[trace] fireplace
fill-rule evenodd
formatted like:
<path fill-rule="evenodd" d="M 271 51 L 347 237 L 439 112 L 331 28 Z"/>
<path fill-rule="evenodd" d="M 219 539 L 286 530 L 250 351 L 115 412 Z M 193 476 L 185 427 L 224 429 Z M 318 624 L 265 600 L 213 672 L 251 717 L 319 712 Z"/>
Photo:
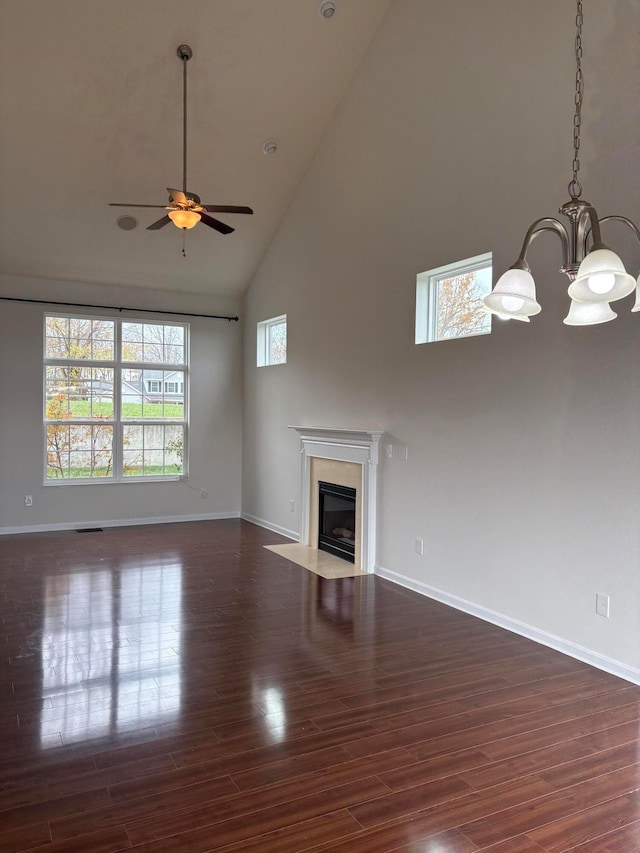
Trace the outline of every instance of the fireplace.
<path fill-rule="evenodd" d="M 355 568 L 365 572 L 375 572 L 376 560 L 376 513 L 378 493 L 378 445 L 384 433 L 380 430 L 360 430 L 354 429 L 293 426 L 300 436 L 301 465 L 300 470 L 300 544 L 319 551 L 319 482 L 332 483 L 355 490 L 355 533 L 352 562 Z"/>
<path fill-rule="evenodd" d="M 318 481 L 318 548 L 355 564 L 356 516 L 356 489 L 328 482 Z"/>

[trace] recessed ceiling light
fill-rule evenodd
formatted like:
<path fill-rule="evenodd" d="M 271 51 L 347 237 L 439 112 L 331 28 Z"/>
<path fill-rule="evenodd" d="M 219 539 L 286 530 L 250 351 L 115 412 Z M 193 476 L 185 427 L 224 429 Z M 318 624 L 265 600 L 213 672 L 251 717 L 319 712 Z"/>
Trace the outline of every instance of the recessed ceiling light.
<path fill-rule="evenodd" d="M 329 19 L 333 17 L 336 13 L 337 9 L 336 3 L 331 0 L 321 0 L 318 9 L 318 13 L 321 17 L 325 19 Z"/>
<path fill-rule="evenodd" d="M 271 155 L 277 152 L 279 147 L 279 143 L 274 139 L 269 139 L 263 143 L 262 150 L 265 155 Z"/>
<path fill-rule="evenodd" d="M 129 231 L 134 230 L 137 226 L 138 222 L 136 218 L 132 216 L 128 215 L 124 215 L 117 218 L 117 223 L 118 227 L 125 231 Z"/>

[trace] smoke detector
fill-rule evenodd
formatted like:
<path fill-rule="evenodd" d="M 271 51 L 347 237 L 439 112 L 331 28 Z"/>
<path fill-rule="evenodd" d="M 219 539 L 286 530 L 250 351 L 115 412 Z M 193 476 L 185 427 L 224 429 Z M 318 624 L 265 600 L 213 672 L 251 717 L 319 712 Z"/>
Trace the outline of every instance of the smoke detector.
<path fill-rule="evenodd" d="M 263 143 L 262 150 L 265 155 L 270 155 L 274 154 L 278 151 L 279 145 L 278 141 L 274 139 L 269 139 Z"/>
<path fill-rule="evenodd" d="M 125 231 L 129 231 L 134 230 L 137 226 L 138 222 L 136 218 L 132 216 L 128 215 L 125 215 L 118 217 L 117 222 L 118 227 Z"/>
<path fill-rule="evenodd" d="M 331 0 L 321 0 L 318 8 L 318 12 L 319 16 L 325 19 L 329 19 L 333 17 L 336 13 L 337 9 L 336 3 Z"/>

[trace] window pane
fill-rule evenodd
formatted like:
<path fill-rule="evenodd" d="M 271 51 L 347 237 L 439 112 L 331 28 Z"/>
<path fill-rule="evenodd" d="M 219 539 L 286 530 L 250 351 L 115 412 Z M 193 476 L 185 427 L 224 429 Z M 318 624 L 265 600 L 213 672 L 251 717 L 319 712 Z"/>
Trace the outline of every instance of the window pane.
<path fill-rule="evenodd" d="M 491 315 L 482 309 L 482 300 L 491 290 L 491 270 L 484 269 L 442 279 L 438 281 L 438 316 L 437 339 L 441 340 L 489 333 L 491 329 Z"/>
<path fill-rule="evenodd" d="M 65 425 L 48 425 L 47 430 L 47 479 L 68 478 L 112 477 L 113 427 L 105 425 L 82 424 L 69 426 Z"/>
<path fill-rule="evenodd" d="M 47 317 L 45 321 L 46 335 L 46 357 L 51 358 L 66 358 L 80 360 L 114 360 L 114 322 L 109 320 L 94 320 L 83 318 L 73 318 Z"/>
<path fill-rule="evenodd" d="M 142 415 L 143 389 L 143 371 L 131 369 L 122 370 L 121 391 L 121 414 L 123 420 L 134 419 L 139 419 Z"/>
<path fill-rule="evenodd" d="M 113 399 L 113 368 L 94 368 L 69 365 L 64 367 L 46 367 L 46 420 L 58 420 L 78 418 L 85 419 L 112 419 L 114 410 Z"/>
<path fill-rule="evenodd" d="M 286 352 L 287 340 L 286 336 L 287 326 L 285 322 L 271 325 L 268 330 L 268 360 L 270 364 L 277 364 L 286 363 Z"/>
<path fill-rule="evenodd" d="M 163 364 L 185 364 L 185 331 L 183 326 L 147 323 L 130 323 L 123 323 L 122 332 L 122 361 Z"/>

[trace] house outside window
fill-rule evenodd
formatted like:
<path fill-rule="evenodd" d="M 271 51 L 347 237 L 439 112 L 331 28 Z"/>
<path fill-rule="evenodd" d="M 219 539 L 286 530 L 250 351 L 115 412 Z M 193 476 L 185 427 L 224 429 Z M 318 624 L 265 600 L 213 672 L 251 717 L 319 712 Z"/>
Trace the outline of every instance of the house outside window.
<path fill-rule="evenodd" d="M 416 344 L 487 334 L 491 334 L 491 314 L 483 308 L 482 299 L 491 292 L 492 280 L 492 253 L 488 253 L 453 263 L 417 275 L 415 339 Z"/>
<path fill-rule="evenodd" d="M 90 482 L 173 479 L 186 473 L 187 448 L 188 399 L 183 390 L 188 387 L 188 326 L 75 315 L 45 315 L 44 360 L 45 483 Z M 169 400 L 162 389 L 172 382 L 176 389 Z"/>
<path fill-rule="evenodd" d="M 257 323 L 257 367 L 284 364 L 287 360 L 287 315 L 283 315 Z"/>

